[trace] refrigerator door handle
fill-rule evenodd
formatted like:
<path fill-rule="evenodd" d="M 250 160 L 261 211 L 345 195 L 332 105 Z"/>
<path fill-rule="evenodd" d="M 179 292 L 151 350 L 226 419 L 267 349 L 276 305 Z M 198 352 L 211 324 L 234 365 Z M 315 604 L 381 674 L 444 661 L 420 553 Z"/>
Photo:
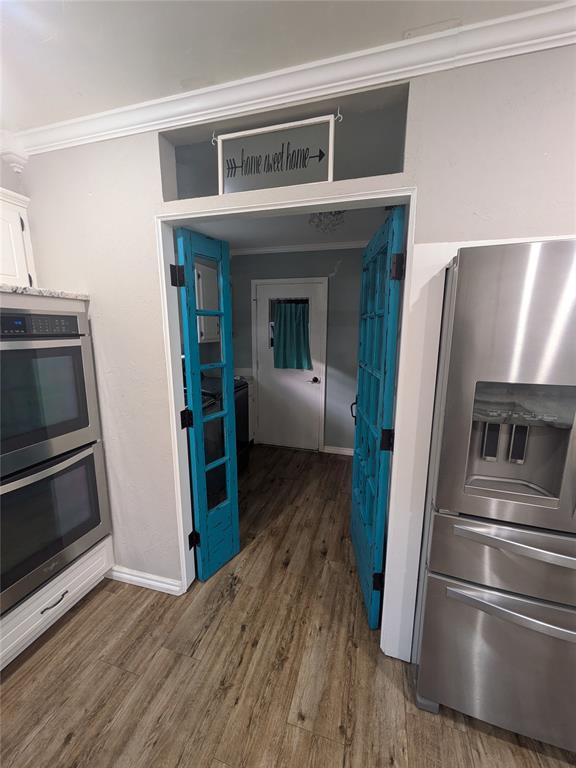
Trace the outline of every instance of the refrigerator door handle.
<path fill-rule="evenodd" d="M 550 624 L 493 602 L 470 591 L 453 587 L 446 587 L 446 593 L 447 597 L 458 601 L 495 617 L 554 638 L 576 644 L 576 631 Z"/>
<path fill-rule="evenodd" d="M 556 565 L 571 569 L 576 570 L 576 558 L 560 553 L 544 549 L 486 532 L 475 527 L 460 525 L 454 525 L 454 534 L 497 549 L 530 558 L 547 563 Z"/>

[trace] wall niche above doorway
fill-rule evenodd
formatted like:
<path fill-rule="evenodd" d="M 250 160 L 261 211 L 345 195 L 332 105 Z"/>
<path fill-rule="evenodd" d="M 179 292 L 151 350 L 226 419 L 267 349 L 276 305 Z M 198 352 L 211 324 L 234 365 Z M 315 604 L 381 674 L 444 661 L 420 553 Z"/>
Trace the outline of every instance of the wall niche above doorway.
<path fill-rule="evenodd" d="M 336 119 L 334 135 L 334 181 L 399 173 L 403 172 L 409 83 L 396 85 L 242 117 L 167 131 L 160 134 L 160 157 L 164 200 L 186 199 L 218 195 L 218 151 L 212 140 L 213 136 L 250 130 L 339 113 L 343 120 Z"/>

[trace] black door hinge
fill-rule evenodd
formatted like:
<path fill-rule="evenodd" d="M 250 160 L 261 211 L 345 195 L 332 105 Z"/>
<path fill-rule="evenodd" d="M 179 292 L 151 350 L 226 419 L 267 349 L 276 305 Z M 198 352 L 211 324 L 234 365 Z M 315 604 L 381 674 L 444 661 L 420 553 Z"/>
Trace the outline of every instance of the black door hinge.
<path fill-rule="evenodd" d="M 25 230 L 25 224 L 22 216 L 19 216 L 20 220 L 21 227 L 21 231 L 24 232 Z"/>
<path fill-rule="evenodd" d="M 170 264 L 170 273 L 171 285 L 175 287 L 185 287 L 185 281 L 184 266 L 180 265 Z"/>
<path fill-rule="evenodd" d="M 384 587 L 384 572 L 373 573 L 373 589 L 376 591 L 383 591 Z"/>
<path fill-rule="evenodd" d="M 182 429 L 189 428 L 193 427 L 193 412 L 186 408 L 180 412 L 181 427 Z"/>
<path fill-rule="evenodd" d="M 191 549 L 195 546 L 200 546 L 200 536 L 198 532 L 197 531 L 193 531 L 189 534 L 188 539 L 189 545 L 189 549 Z"/>
<path fill-rule="evenodd" d="M 394 429 L 382 429 L 381 433 L 381 437 L 380 450 L 389 451 L 393 451 L 394 445 Z"/>
<path fill-rule="evenodd" d="M 390 275 L 392 280 L 403 280 L 405 275 L 405 254 L 401 253 L 392 255 L 392 259 Z"/>

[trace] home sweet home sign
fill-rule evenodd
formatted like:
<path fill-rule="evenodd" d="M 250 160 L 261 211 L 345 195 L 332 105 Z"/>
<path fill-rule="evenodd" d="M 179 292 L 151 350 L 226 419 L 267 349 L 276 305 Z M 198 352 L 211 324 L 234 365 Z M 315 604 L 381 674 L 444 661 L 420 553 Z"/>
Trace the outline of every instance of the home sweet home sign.
<path fill-rule="evenodd" d="M 219 180 L 219 194 L 333 180 L 334 115 L 242 132 L 218 136 Z"/>

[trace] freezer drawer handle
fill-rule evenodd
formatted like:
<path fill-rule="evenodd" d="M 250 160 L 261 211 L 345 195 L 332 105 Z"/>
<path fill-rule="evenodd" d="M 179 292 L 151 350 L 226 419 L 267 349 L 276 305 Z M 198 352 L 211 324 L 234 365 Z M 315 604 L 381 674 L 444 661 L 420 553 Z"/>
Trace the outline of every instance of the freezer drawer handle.
<path fill-rule="evenodd" d="M 28 475 L 25 477 L 11 482 L 0 487 L 0 496 L 36 483 L 60 472 L 70 467 L 86 458 L 94 453 L 94 448 L 91 446 L 86 449 L 59 463 L 45 470 Z"/>
<path fill-rule="evenodd" d="M 576 558 L 562 554 L 543 549 L 488 533 L 477 528 L 459 525 L 454 525 L 454 534 L 496 548 L 502 551 L 509 552 L 537 560 L 571 569 L 576 570 Z"/>
<path fill-rule="evenodd" d="M 470 592 L 452 587 L 446 587 L 446 596 L 498 618 L 545 635 L 576 644 L 576 631 L 546 623 L 513 610 L 491 602 Z"/>

